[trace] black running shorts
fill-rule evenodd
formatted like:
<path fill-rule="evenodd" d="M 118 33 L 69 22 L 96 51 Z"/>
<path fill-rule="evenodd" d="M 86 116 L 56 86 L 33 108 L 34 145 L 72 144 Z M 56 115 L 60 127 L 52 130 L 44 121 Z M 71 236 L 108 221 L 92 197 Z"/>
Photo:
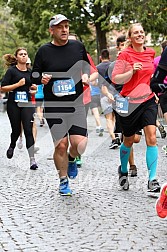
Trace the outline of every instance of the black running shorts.
<path fill-rule="evenodd" d="M 165 113 L 167 113 L 167 93 L 165 93 L 159 96 L 159 98 L 160 107 L 161 107 L 163 115 Z"/>
<path fill-rule="evenodd" d="M 53 141 L 57 141 L 67 136 L 68 135 L 76 135 L 87 136 L 87 125 L 86 114 L 85 110 L 84 105 L 83 106 L 73 107 L 46 107 L 45 106 L 44 115 L 46 119 L 52 135 Z"/>
<path fill-rule="evenodd" d="M 127 116 L 123 115 L 120 115 L 120 121 L 123 131 L 124 136 L 125 136 L 129 137 L 133 135 L 138 131 L 145 127 L 145 126 L 152 125 L 156 125 L 157 114 L 158 110 L 158 106 L 155 101 L 155 97 L 154 97 L 149 100 L 143 103 L 136 105 L 135 106 L 136 107 L 134 110 L 134 105 L 130 104 L 129 103 L 130 109 L 130 111 L 134 111 Z"/>

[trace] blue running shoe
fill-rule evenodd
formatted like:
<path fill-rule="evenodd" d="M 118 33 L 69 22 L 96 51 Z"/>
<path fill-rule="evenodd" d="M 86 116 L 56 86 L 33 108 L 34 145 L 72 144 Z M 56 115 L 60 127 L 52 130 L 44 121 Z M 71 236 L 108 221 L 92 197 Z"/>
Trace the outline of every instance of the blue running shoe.
<path fill-rule="evenodd" d="M 72 191 L 69 187 L 69 183 L 68 178 L 62 178 L 64 179 L 60 179 L 59 192 L 62 196 L 72 196 Z"/>
<path fill-rule="evenodd" d="M 67 173 L 69 178 L 71 179 L 75 179 L 78 174 L 78 170 L 76 160 L 72 161 L 69 161 L 68 165 L 68 169 Z"/>

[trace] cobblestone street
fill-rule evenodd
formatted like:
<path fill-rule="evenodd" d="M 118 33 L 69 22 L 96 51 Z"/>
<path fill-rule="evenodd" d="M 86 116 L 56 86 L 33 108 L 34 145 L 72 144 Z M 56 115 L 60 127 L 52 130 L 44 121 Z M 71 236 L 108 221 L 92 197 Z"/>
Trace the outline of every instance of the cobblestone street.
<path fill-rule="evenodd" d="M 102 115 L 102 122 L 105 129 L 103 137 L 97 136 L 95 132 L 95 122 L 93 117 L 89 114 L 88 118 L 89 140 L 86 151 L 83 156 L 83 165 L 79 170 L 79 174 L 76 180 L 70 180 L 71 188 L 75 190 L 76 194 L 71 197 L 63 197 L 59 195 L 58 190 L 59 181 L 57 173 L 55 169 L 52 157 L 53 151 L 53 145 L 51 137 L 46 124 L 42 127 L 37 126 L 38 133 L 36 146 L 40 146 L 40 151 L 35 155 L 39 168 L 36 172 L 29 169 L 29 161 L 24 138 L 24 147 L 20 150 L 16 147 L 14 157 L 10 160 L 6 158 L 6 151 L 8 147 L 10 139 L 10 125 L 6 113 L 0 112 L 0 167 L 1 171 L 0 182 L 0 252 L 52 252 L 56 251 L 61 252 L 94 252 L 129 251 L 154 252 L 167 251 L 167 219 L 161 219 L 156 215 L 155 208 L 155 204 L 157 197 L 150 197 L 147 192 L 147 171 L 145 159 L 145 150 L 146 148 L 143 135 L 140 143 L 134 145 L 134 149 L 135 161 L 138 168 L 138 177 L 133 178 L 129 178 L 130 183 L 130 187 L 129 191 L 122 191 L 118 185 L 118 179 L 117 168 L 119 164 L 119 149 L 113 150 L 109 149 L 110 139 L 106 129 L 104 117 Z M 157 137 L 159 152 L 159 163 L 157 173 L 157 177 L 161 185 L 167 181 L 167 157 L 161 149 L 164 144 L 167 144 L 167 140 Z"/>

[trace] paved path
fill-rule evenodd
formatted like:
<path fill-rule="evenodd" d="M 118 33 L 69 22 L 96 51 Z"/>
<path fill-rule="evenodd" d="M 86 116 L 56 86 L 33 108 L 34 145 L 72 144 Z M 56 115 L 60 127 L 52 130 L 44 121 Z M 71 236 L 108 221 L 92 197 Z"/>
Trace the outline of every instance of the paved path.
<path fill-rule="evenodd" d="M 90 114 L 88 118 L 89 134 L 89 141 L 87 149 L 83 157 L 83 166 L 79 171 L 78 179 L 71 181 L 71 186 L 77 193 L 72 197 L 63 197 L 58 195 L 58 177 L 54 167 L 52 158 L 53 146 L 51 138 L 46 125 L 42 128 L 38 126 L 37 146 L 40 146 L 40 151 L 36 156 L 39 166 L 38 171 L 29 171 L 29 164 L 28 155 L 25 147 L 21 150 L 16 148 L 14 156 L 10 161 L 6 157 L 6 149 L 8 148 L 9 140 L 10 128 L 8 119 L 5 113 L 0 113 L 0 169 L 1 173 L 0 178 L 0 252 L 8 251 L 13 252 L 52 252 L 56 251 L 61 252 L 107 252 L 116 251 L 120 252 L 125 251 L 156 251 L 167 251 L 167 219 L 163 220 L 157 217 L 154 209 L 156 198 L 149 197 L 147 194 L 147 172 L 145 162 L 145 145 L 143 135 L 140 143 L 135 145 L 134 150 L 136 163 L 139 169 L 137 178 L 130 178 L 130 190 L 126 192 L 120 190 L 118 183 L 117 168 L 119 164 L 119 150 L 110 150 L 108 147 L 110 140 L 106 129 L 102 138 L 95 135 L 95 122 Z M 167 141 L 157 137 L 159 150 L 159 158 L 158 177 L 161 184 L 167 181 L 167 158 L 161 150 L 162 145 Z M 102 116 L 102 122 L 105 127 L 105 121 Z"/>

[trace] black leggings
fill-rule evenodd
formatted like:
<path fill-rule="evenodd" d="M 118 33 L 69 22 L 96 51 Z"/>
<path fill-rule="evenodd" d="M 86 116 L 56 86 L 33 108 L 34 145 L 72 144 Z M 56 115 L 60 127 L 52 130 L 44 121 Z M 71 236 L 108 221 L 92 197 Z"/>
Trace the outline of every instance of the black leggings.
<path fill-rule="evenodd" d="M 8 101 L 7 104 L 7 112 L 10 122 L 12 130 L 11 136 L 11 140 L 10 147 L 15 148 L 16 144 L 21 132 L 21 123 L 22 123 L 26 140 L 26 147 L 28 151 L 30 157 L 34 157 L 34 139 L 32 130 L 34 118 L 35 108 L 31 107 L 19 107 L 16 102 Z"/>

